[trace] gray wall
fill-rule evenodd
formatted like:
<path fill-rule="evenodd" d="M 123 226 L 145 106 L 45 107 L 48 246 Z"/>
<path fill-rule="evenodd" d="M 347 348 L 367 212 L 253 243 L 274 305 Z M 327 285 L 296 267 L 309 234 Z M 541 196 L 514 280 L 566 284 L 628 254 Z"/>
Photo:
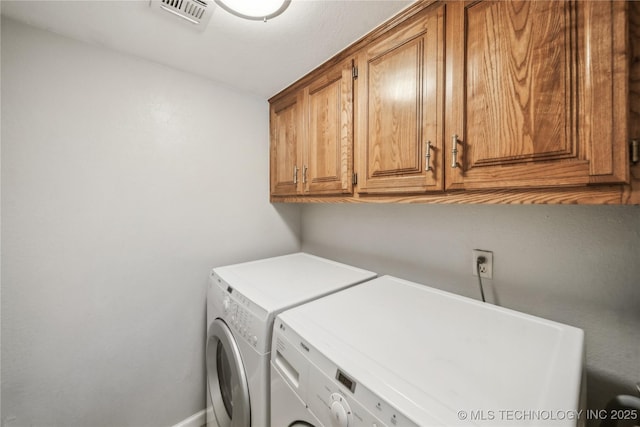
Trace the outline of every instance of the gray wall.
<path fill-rule="evenodd" d="M 213 266 L 299 250 L 300 210 L 294 206 L 273 207 L 268 201 L 268 102 L 171 69 L 68 39 L 2 19 L 2 39 L 2 415 L 5 426 L 157 426 L 174 424 L 204 408 L 205 294 L 209 269 Z"/>
<path fill-rule="evenodd" d="M 640 381 L 640 208 L 620 206 L 564 206 L 392 205 L 306 205 L 302 212 L 302 244 L 305 251 L 349 263 L 384 274 L 389 274 L 479 299 L 478 280 L 472 274 L 472 249 L 479 248 L 494 251 L 494 279 L 485 281 L 485 290 L 490 301 L 506 307 L 579 327 L 585 330 L 588 374 L 588 408 L 603 408 L 609 397 L 623 392 L 636 394 L 634 384 Z"/>

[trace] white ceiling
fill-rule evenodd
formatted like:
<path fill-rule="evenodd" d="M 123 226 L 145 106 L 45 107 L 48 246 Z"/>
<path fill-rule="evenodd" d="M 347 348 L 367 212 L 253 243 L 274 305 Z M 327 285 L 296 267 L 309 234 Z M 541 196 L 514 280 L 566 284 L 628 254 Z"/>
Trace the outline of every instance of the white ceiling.
<path fill-rule="evenodd" d="M 151 10 L 148 0 L 83 0 L 61 1 L 1 0 L 2 14 L 22 22 L 60 34 L 127 53 L 199 75 L 269 98 L 331 57 L 410 4 L 410 0 L 293 0 L 284 14 L 267 22 L 243 20 L 228 13 L 219 7 L 215 7 L 212 18 L 204 32 L 198 32 L 181 22 L 180 18 Z"/>

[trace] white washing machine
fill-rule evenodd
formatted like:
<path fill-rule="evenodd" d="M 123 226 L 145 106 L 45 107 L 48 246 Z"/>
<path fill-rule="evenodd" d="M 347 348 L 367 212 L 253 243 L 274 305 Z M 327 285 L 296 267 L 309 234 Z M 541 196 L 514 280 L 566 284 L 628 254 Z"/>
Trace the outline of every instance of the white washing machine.
<path fill-rule="evenodd" d="M 206 354 L 207 384 L 207 425 L 215 427 L 268 427 L 270 403 L 269 396 L 270 373 L 269 366 L 272 330 L 275 316 L 284 310 L 376 277 L 375 273 L 303 253 L 297 253 L 278 257 L 216 268 L 211 272 L 207 298 L 207 331 Z"/>
<path fill-rule="evenodd" d="M 415 427 L 471 425 L 494 426 L 581 426 L 580 411 L 583 394 L 583 367 L 584 337 L 582 330 L 388 276 L 384 276 L 282 313 L 277 317 L 274 327 L 271 359 L 272 379 L 272 426 L 342 427 L 365 426 Z"/>

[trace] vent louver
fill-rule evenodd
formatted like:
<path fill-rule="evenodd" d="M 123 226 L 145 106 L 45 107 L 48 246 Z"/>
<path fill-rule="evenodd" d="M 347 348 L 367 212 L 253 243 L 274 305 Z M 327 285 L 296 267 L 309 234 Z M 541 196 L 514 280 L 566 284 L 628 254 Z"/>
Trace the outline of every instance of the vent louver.
<path fill-rule="evenodd" d="M 213 8 L 213 0 L 150 0 L 149 4 L 152 9 L 167 12 L 174 16 L 181 18 L 181 21 L 186 23 L 193 27 L 203 31 L 211 17 Z"/>

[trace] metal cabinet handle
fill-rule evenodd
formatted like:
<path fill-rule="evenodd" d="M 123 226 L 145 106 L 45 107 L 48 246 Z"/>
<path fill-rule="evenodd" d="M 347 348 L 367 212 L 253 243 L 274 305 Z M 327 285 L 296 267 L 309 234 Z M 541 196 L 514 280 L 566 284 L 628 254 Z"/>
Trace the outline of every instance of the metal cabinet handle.
<path fill-rule="evenodd" d="M 303 168 L 303 173 L 302 180 L 303 184 L 306 184 L 307 180 L 307 169 L 308 169 L 306 165 L 304 165 Z"/>
<path fill-rule="evenodd" d="M 425 158 L 426 158 L 426 164 L 425 171 L 429 171 L 432 169 L 430 164 L 431 152 L 432 144 L 431 146 L 431 141 L 429 141 L 427 142 Z"/>
<path fill-rule="evenodd" d="M 298 169 L 297 165 L 294 165 L 293 179 L 293 183 L 297 185 L 298 181 Z"/>
<path fill-rule="evenodd" d="M 457 151 L 458 139 L 458 135 L 456 134 L 452 136 L 452 160 L 451 167 L 453 168 L 457 168 L 458 166 L 457 157 L 458 149 Z"/>

